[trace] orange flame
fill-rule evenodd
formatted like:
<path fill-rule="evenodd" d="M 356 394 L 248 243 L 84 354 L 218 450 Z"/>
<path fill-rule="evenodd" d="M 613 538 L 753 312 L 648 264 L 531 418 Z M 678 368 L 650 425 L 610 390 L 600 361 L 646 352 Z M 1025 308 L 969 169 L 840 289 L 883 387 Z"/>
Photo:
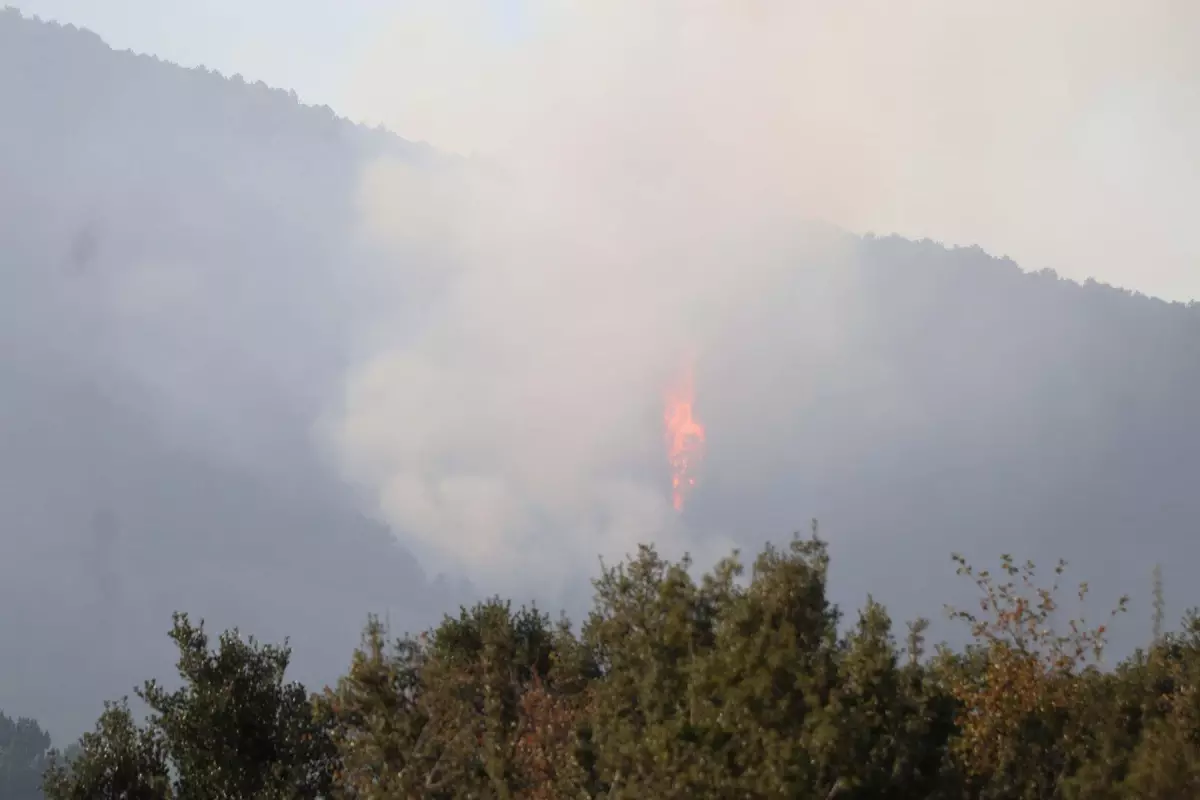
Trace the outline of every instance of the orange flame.
<path fill-rule="evenodd" d="M 665 396 L 665 421 L 667 454 L 672 474 L 672 500 L 675 511 L 682 511 L 685 497 L 696 483 L 691 471 L 703 457 L 703 448 L 705 441 L 705 430 L 703 424 L 693 415 L 694 387 L 692 369 L 688 367 L 677 385 L 668 390 Z"/>

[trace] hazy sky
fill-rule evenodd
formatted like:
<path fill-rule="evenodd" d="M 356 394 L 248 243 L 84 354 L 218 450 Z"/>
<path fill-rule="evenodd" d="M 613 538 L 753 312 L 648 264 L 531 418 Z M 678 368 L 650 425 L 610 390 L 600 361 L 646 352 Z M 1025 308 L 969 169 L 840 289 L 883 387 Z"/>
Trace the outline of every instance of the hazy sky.
<path fill-rule="evenodd" d="M 149 53 L 189 67 L 203 64 L 227 74 L 239 73 L 251 80 L 261 80 L 275 87 L 294 89 L 305 103 L 331 105 L 343 114 L 347 92 L 364 53 L 379 45 L 379 34 L 415 3 L 403 0 L 257 0 L 247 3 L 236 0 L 208 0 L 200 3 L 177 0 L 23 0 L 15 5 L 27 14 L 86 27 L 98 33 L 114 48 Z M 501 32 L 519 18 L 519 0 L 497 0 L 491 4 L 496 32 Z"/>

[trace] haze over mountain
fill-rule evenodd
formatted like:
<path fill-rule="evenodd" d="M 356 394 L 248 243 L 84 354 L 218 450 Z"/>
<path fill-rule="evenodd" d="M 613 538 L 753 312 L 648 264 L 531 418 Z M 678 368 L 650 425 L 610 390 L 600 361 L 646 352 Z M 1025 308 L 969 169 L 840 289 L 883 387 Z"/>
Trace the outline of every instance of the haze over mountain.
<path fill-rule="evenodd" d="M 708 559 L 739 543 L 750 548 L 820 517 L 834 556 L 834 597 L 852 607 L 882 586 L 895 617 L 938 614 L 950 578 L 949 551 L 1072 559 L 1101 599 L 1149 588 L 1150 565 L 1162 561 L 1174 611 L 1186 604 L 1200 468 L 1200 431 L 1190 410 L 1200 384 L 1200 309 L 1021 269 L 973 248 L 850 235 L 815 223 L 767 158 L 729 159 L 718 135 L 669 147 L 647 118 L 590 102 L 612 85 L 602 82 L 551 117 L 539 106 L 520 120 L 546 123 L 537 135 L 489 158 L 462 159 L 352 124 L 281 91 L 110 49 L 92 33 L 28 20 L 11 10 L 0 14 L 0 507 L 0 592 L 10 613 L 0 619 L 0 709 L 37 716 L 59 737 L 91 723 L 101 699 L 118 696 L 171 656 L 162 634 L 176 608 L 268 638 L 293 637 L 301 678 L 316 683 L 336 676 L 368 611 L 389 611 L 394 627 L 422 626 L 479 587 L 579 609 L 597 555 L 617 556 L 646 539 Z M 710 444 L 699 484 L 682 516 L 671 510 L 661 433 L 661 389 L 690 363 Z M 1116 637 L 1125 647 L 1145 637 L 1136 620 Z M 625 111 L 643 109 L 656 95 L 633 96 Z"/>
<path fill-rule="evenodd" d="M 320 110 L 300 109 L 288 95 L 113 52 L 91 33 L 34 23 L 9 10 L 0 17 L 0 90 L 6 123 L 0 127 L 0 239 L 3 256 L 0 483 L 4 606 L 0 707 L 38 716 L 58 737 L 89 726 L 101 699 L 128 693 L 146 661 L 168 667 L 172 653 L 162 634 L 175 607 L 267 638 L 293 637 L 301 671 L 315 681 L 337 675 L 369 608 L 390 613 L 397 627 L 425 625 L 461 594 L 439 591 L 382 526 L 366 519 L 310 445 L 309 426 L 336 390 L 349 343 L 340 331 L 347 321 L 337 297 L 348 281 L 336 271 L 358 163 L 376 152 L 420 153 L 393 138 L 355 128 Z"/>

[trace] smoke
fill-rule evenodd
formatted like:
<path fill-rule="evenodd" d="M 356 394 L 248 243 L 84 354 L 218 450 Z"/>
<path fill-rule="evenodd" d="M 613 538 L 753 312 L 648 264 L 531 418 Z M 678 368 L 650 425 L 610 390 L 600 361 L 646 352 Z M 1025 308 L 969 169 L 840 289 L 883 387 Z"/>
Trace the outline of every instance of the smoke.
<path fill-rule="evenodd" d="M 974 244 L 1079 279 L 1090 276 L 1172 297 L 1200 295 L 1197 241 L 1185 216 L 1200 197 L 1200 163 L 1191 144 L 1200 130 L 1194 38 L 1200 13 L 1194 3 L 1058 0 L 1050 3 L 719 0 L 546 0 L 506 6 L 474 0 L 411 3 L 363 60 L 346 104 L 351 114 L 470 158 L 430 171 L 384 160 L 363 174 L 360 195 L 363 240 L 389 254 L 376 291 L 394 297 L 394 313 L 367 320 L 363 364 L 348 377 L 344 404 L 329 428 L 346 473 L 369 491 L 382 512 L 428 561 L 519 584 L 531 573 L 562 574 L 562 564 L 623 551 L 648 538 L 692 547 L 726 545 L 673 514 L 662 442 L 661 391 L 691 353 L 698 356 L 697 414 L 704 420 L 706 403 L 752 414 L 770 375 L 770 354 L 760 353 L 760 386 L 721 386 L 704 378 L 705 359 L 746 335 L 782 280 L 806 272 L 809 286 L 789 323 L 812 361 L 832 364 L 846 349 L 854 271 L 817 269 L 841 261 L 837 242 L 801 221 Z M 716 450 L 723 430 L 706 419 Z M 769 425 L 741 426 L 769 438 Z M 867 365 L 852 380 L 873 380 Z"/>

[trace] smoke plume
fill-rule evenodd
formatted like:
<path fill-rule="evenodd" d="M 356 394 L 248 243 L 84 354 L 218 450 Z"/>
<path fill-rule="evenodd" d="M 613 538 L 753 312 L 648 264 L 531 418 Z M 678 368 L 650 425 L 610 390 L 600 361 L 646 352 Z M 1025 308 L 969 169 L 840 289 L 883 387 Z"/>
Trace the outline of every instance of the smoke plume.
<path fill-rule="evenodd" d="M 429 170 L 381 160 L 361 175 L 360 196 L 363 244 L 387 254 L 374 290 L 389 300 L 364 328 L 362 364 L 347 377 L 345 400 L 329 427 L 342 465 L 426 560 L 518 586 L 532 573 L 560 575 L 562 564 L 623 552 L 649 538 L 698 550 L 727 543 L 671 508 L 670 473 L 662 447 L 661 392 L 687 359 L 696 356 L 698 413 L 705 418 L 715 460 L 723 436 L 770 437 L 771 425 L 803 411 L 804 385 L 773 386 L 771 342 L 752 335 L 780 282 L 803 274 L 807 289 L 788 318 L 789 358 L 836 365 L 864 320 L 852 320 L 855 273 L 821 223 L 971 244 L 1079 279 L 1091 277 L 1176 297 L 1200 294 L 1196 235 L 1183 233 L 1200 192 L 1200 167 L 1192 144 L 1200 130 L 1194 47 L 1200 9 L 1192 3 L 1055 0 L 1049 3 L 719 0 L 542 0 L 505 8 L 475 0 L 413 3 L 364 58 L 346 110 L 465 158 Z M 731 352 L 750 364 L 748 383 L 725 386 L 712 375 Z M 858 362 L 844 380 L 870 385 L 887 375 Z M 761 462 L 738 465 L 745 481 L 767 467 Z"/>

